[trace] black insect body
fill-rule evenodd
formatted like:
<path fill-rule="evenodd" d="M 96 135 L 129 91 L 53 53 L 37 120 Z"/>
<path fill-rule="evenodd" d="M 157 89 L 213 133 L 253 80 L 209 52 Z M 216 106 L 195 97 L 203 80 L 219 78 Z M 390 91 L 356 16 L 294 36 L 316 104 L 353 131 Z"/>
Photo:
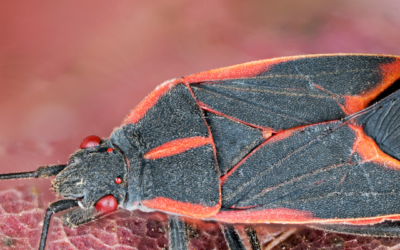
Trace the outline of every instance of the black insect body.
<path fill-rule="evenodd" d="M 126 196 L 126 189 L 127 185 L 126 181 L 116 182 L 116 179 L 127 180 L 127 163 L 123 154 L 119 150 L 115 149 L 109 140 L 102 140 L 98 146 L 84 148 L 71 155 L 69 164 L 58 174 L 53 182 L 53 188 L 55 192 L 67 198 L 79 199 L 78 202 L 80 208 L 75 209 L 64 215 L 63 220 L 66 225 L 75 226 L 86 222 L 96 218 L 99 212 L 94 207 L 99 200 L 110 195 L 115 199 L 117 204 L 122 203 Z"/>
<path fill-rule="evenodd" d="M 289 57 L 253 62 L 205 72 L 166 82 L 159 86 L 128 115 L 121 126 L 115 129 L 107 140 L 90 135 L 82 142 L 80 150 L 72 154 L 67 164 L 40 167 L 37 171 L 0 175 L 1 179 L 54 177 L 53 190 L 66 198 L 52 203 L 47 210 L 39 249 L 44 249 L 50 218 L 53 213 L 71 209 L 62 217 L 66 226 L 77 226 L 95 219 L 120 207 L 127 209 L 154 209 L 177 215 L 219 221 L 231 249 L 244 249 L 244 245 L 231 223 L 249 223 L 247 231 L 254 249 L 260 248 L 255 232 L 250 225 L 254 223 L 274 223 L 307 224 L 324 230 L 380 236 L 400 236 L 400 228 L 395 221 L 400 220 L 400 150 L 400 128 L 397 124 L 400 116 L 400 93 L 396 87 L 400 74 L 400 58 L 393 56 L 347 54 Z M 170 249 L 187 249 L 187 226 L 175 216 L 170 216 Z"/>

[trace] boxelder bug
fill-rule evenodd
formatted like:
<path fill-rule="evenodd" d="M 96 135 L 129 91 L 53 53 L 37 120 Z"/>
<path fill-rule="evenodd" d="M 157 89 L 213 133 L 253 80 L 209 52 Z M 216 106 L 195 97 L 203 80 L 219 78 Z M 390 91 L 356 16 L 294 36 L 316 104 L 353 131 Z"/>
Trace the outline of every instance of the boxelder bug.
<path fill-rule="evenodd" d="M 400 93 L 397 81 L 400 77 L 400 56 L 340 54 L 289 57 L 258 61 L 209 71 L 165 82 L 159 86 L 134 109 L 107 140 L 91 135 L 83 141 L 78 151 L 71 155 L 66 165 L 41 166 L 37 171 L 2 175 L 1 179 L 54 177 L 53 190 L 68 199 L 56 201 L 50 205 L 46 213 L 39 249 L 44 249 L 50 218 L 53 213 L 73 208 L 62 217 L 66 226 L 76 226 L 93 220 L 120 207 L 128 209 L 156 209 L 177 215 L 220 221 L 228 242 L 232 249 L 243 249 L 243 244 L 229 223 L 280 223 L 307 224 L 324 230 L 380 236 L 400 236 L 399 226 L 396 221 L 400 220 Z M 177 249 L 186 248 L 184 223 L 171 216 L 170 247 Z M 252 240 L 254 249 L 258 247 L 257 240 Z"/>

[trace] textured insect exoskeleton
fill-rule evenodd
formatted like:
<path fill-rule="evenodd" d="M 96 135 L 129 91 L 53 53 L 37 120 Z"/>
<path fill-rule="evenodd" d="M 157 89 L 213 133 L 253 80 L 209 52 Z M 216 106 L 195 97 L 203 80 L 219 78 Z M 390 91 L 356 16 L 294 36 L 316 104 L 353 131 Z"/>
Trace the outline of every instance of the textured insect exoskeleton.
<path fill-rule="evenodd" d="M 184 223 L 174 216 L 198 218 L 219 221 L 230 249 L 245 249 L 232 223 L 247 223 L 253 249 L 260 248 L 250 224 L 266 223 L 305 224 L 331 231 L 378 236 L 400 236 L 400 139 L 400 56 L 340 54 L 289 57 L 258 61 L 204 72 L 165 82 L 159 86 L 135 108 L 106 140 L 91 135 L 83 141 L 80 149 L 72 155 L 66 165 L 44 166 L 33 172 L 0 175 L 0 179 L 46 177 L 55 176 L 53 190 L 67 199 L 51 203 L 46 214 L 40 248 L 44 249 L 51 214 L 73 208 L 62 217 L 67 226 L 77 226 L 122 207 L 126 209 L 142 208 L 163 211 L 174 215 L 170 217 L 170 249 L 187 249 L 187 236 Z"/>

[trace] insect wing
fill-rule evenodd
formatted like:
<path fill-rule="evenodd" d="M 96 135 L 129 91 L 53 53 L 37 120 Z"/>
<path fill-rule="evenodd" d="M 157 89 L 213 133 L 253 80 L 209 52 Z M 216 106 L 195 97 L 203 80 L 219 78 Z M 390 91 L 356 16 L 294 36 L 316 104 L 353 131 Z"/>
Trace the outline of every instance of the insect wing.
<path fill-rule="evenodd" d="M 374 105 L 358 113 L 341 120 L 305 126 L 284 131 L 268 140 L 251 153 L 248 157 L 226 175 L 222 188 L 223 198 L 222 207 L 226 210 L 216 215 L 219 220 L 234 222 L 268 222 L 301 223 L 317 222 L 330 223 L 344 223 L 358 225 L 381 223 L 387 220 L 400 220 L 400 207 L 397 201 L 400 197 L 397 191 L 400 187 L 400 162 L 397 158 L 399 153 L 400 136 L 398 122 L 400 111 L 400 90 Z M 385 224 L 380 224 L 380 236 L 384 233 Z M 326 227 L 339 232 L 341 227 Z M 370 227 L 364 227 L 363 232 L 372 231 Z M 351 227 L 346 227 L 347 232 L 351 231 Z"/>
<path fill-rule="evenodd" d="M 253 62 L 205 72 L 183 78 L 189 83 L 200 105 L 205 109 L 235 119 L 252 126 L 277 132 L 299 126 L 339 119 L 366 108 L 374 99 L 400 77 L 400 58 L 392 56 L 364 55 L 348 55 L 319 55 L 287 57 Z"/>

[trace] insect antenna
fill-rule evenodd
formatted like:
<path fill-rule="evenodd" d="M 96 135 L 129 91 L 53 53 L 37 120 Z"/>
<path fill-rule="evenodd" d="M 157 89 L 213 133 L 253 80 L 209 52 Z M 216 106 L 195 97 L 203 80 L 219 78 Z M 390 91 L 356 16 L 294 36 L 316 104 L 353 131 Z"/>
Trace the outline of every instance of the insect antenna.
<path fill-rule="evenodd" d="M 0 180 L 14 179 L 31 178 L 46 178 L 57 175 L 57 174 L 63 170 L 66 166 L 65 164 L 61 164 L 57 165 L 40 166 L 37 170 L 29 172 L 22 172 L 14 173 L 0 174 Z"/>

